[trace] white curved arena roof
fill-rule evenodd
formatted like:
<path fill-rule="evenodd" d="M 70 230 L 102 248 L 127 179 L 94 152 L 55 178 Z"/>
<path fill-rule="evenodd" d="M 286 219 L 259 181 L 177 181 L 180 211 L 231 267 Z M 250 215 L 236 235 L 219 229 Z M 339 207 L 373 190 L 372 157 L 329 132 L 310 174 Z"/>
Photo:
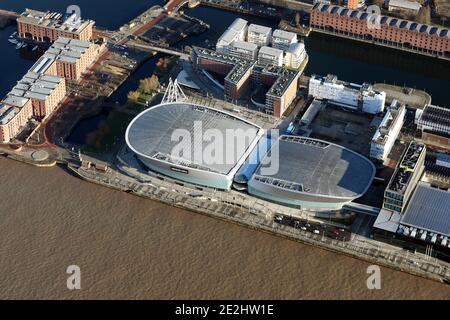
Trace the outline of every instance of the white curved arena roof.
<path fill-rule="evenodd" d="M 137 116 L 129 125 L 126 132 L 126 142 L 130 149 L 138 155 L 145 158 L 158 160 L 163 162 L 227 175 L 237 170 L 239 165 L 243 162 L 250 151 L 256 144 L 263 130 L 259 127 L 245 120 L 228 113 L 218 110 L 188 103 L 171 103 L 161 104 L 146 110 Z M 221 149 L 226 157 L 216 157 L 224 160 L 213 163 L 206 158 L 215 138 L 208 141 L 207 132 L 220 135 L 225 138 L 223 142 L 219 141 L 213 146 L 217 150 Z M 183 132 L 188 134 L 191 139 L 179 139 Z M 179 149 L 186 150 L 186 153 L 178 153 Z M 237 134 L 239 138 L 234 139 L 231 134 Z"/>

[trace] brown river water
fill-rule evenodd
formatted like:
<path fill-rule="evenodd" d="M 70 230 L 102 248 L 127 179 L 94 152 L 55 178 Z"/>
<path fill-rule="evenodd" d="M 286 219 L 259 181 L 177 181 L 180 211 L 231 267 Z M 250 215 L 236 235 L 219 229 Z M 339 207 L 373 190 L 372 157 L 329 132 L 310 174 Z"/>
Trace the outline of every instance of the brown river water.
<path fill-rule="evenodd" d="M 88 183 L 72 176 L 60 168 L 40 169 L 0 157 L 0 298 L 65 299 L 87 298 L 92 299 L 207 299 L 328 299 L 333 298 L 390 299 L 427 298 L 450 299 L 450 286 L 385 268 L 381 269 L 382 290 L 368 290 L 366 284 L 368 263 L 208 217 Z M 68 265 L 78 265 L 81 270 L 81 290 L 68 290 L 66 286 Z"/>

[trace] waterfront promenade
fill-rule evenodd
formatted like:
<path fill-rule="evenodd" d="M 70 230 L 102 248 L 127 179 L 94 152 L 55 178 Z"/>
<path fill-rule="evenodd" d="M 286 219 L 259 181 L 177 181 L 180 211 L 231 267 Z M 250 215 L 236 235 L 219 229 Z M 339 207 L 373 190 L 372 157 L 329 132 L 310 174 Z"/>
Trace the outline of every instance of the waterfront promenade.
<path fill-rule="evenodd" d="M 275 214 L 279 214 L 273 205 L 268 208 L 263 200 L 246 198 L 242 194 L 240 199 L 232 195 L 217 191 L 213 193 L 203 192 L 153 177 L 147 176 L 134 177 L 129 174 L 136 169 L 127 165 L 125 151 L 121 151 L 117 165 L 112 164 L 105 173 L 94 168 L 88 169 L 75 164 L 69 164 L 69 168 L 80 177 L 88 181 L 175 206 L 246 226 L 258 230 L 270 233 L 304 243 L 312 245 L 367 261 L 399 270 L 423 277 L 443 282 L 450 282 L 450 264 L 419 253 L 414 254 L 400 248 L 369 239 L 353 233 L 351 241 L 339 241 L 327 237 L 276 223 L 274 219 Z M 296 210 L 291 208 L 285 208 L 283 214 L 289 216 L 289 210 Z"/>

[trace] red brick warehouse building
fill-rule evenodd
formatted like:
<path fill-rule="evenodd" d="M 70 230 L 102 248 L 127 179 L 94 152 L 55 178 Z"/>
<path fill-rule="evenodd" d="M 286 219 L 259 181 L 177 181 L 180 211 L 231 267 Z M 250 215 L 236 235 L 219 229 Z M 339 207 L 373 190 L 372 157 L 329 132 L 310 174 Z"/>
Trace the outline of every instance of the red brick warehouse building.
<path fill-rule="evenodd" d="M 386 16 L 378 15 L 376 19 L 367 12 L 357 10 L 353 10 L 343 7 L 318 3 L 312 8 L 310 23 L 313 30 L 321 32 L 330 33 L 350 38 L 409 51 L 450 59 L 450 33 L 448 29 L 440 27 L 422 24 L 415 22 Z M 373 24 L 379 23 L 378 28 Z"/>
<path fill-rule="evenodd" d="M 20 37 L 34 40 L 35 41 L 52 43 L 60 37 L 85 41 L 89 41 L 92 40 L 93 34 L 93 29 L 95 22 L 91 20 L 83 20 L 75 14 L 70 15 L 53 12 L 46 12 L 29 9 L 26 9 L 17 19 L 17 28 Z"/>

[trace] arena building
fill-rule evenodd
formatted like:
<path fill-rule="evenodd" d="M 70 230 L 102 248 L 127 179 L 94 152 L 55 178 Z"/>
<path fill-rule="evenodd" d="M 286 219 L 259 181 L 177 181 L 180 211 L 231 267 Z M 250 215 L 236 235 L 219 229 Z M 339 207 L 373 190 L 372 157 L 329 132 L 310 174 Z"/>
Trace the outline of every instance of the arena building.
<path fill-rule="evenodd" d="M 257 126 L 245 120 L 225 112 L 202 106 L 181 102 L 171 102 L 161 104 L 146 110 L 138 115 L 130 124 L 126 131 L 126 142 L 128 146 L 145 166 L 152 171 L 185 182 L 207 187 L 223 190 L 230 190 L 235 174 L 257 144 L 264 130 Z M 215 139 L 213 144 L 217 147 L 216 152 L 221 152 L 223 156 L 214 161 L 206 157 L 212 145 L 212 141 L 206 137 L 212 132 L 216 135 L 224 137 L 221 143 Z M 178 136 L 184 131 L 185 136 Z"/>
<path fill-rule="evenodd" d="M 375 167 L 368 159 L 349 149 L 325 141 L 297 136 L 290 136 L 282 135 L 277 141 L 273 143 L 271 151 L 265 157 L 248 182 L 248 190 L 249 194 L 274 202 L 313 211 L 322 211 L 339 210 L 347 203 L 363 195 L 369 187 L 375 175 Z M 267 174 L 267 164 L 278 160 L 279 167 L 276 174 Z M 278 157 L 271 156 L 278 153 Z"/>

